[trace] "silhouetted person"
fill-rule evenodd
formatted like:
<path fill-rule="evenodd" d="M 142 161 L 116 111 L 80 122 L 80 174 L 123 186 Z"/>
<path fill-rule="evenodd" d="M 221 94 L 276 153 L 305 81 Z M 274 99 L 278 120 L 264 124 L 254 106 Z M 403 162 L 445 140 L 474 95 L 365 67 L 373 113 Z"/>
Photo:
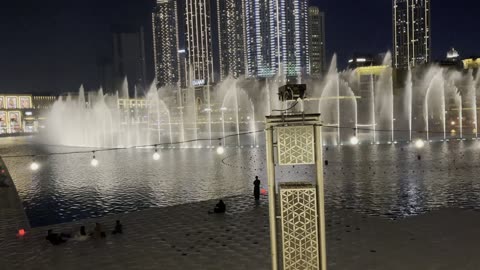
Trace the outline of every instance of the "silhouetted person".
<path fill-rule="evenodd" d="M 116 222 L 116 223 L 114 231 L 113 230 L 112 234 L 122 234 L 123 232 L 122 225 L 118 219 Z"/>
<path fill-rule="evenodd" d="M 216 205 L 214 209 L 214 212 L 217 213 L 225 213 L 226 209 L 226 206 L 224 202 L 222 201 L 224 200 L 219 200 L 219 201 Z"/>
<path fill-rule="evenodd" d="M 74 239 L 74 240 L 83 241 L 88 239 L 88 236 L 86 232 L 85 226 L 81 226 L 79 232 L 75 234 Z"/>
<path fill-rule="evenodd" d="M 0 166 L 0 188 L 2 187 L 7 188 L 10 186 L 7 183 L 8 178 L 4 169 Z"/>
<path fill-rule="evenodd" d="M 260 183 L 261 183 L 259 179 L 258 180 L 258 176 L 256 176 L 255 179 L 254 183 L 253 181 L 254 187 L 254 195 L 256 201 L 257 199 L 257 202 L 260 198 Z"/>
<path fill-rule="evenodd" d="M 50 228 L 47 233 L 46 240 L 51 241 L 49 242 L 53 245 L 58 245 L 63 243 L 67 241 L 63 239 L 61 234 L 53 233 L 53 232 Z"/>
<path fill-rule="evenodd" d="M 10 186 L 6 183 L 7 179 L 7 178 L 3 176 L 0 176 L 0 188 L 7 188 Z"/>

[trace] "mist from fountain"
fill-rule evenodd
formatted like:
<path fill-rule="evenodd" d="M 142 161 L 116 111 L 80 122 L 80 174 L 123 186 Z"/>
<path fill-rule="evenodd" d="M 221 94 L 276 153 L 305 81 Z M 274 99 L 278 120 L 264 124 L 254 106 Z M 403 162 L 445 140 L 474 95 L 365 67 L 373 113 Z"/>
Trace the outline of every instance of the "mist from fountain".
<path fill-rule="evenodd" d="M 280 71 L 278 75 L 262 80 L 255 80 L 248 78 L 228 78 L 215 86 L 195 87 L 179 90 L 176 86 L 157 89 L 155 81 L 145 93 L 135 93 L 133 97 L 128 96 L 128 83 L 126 79 L 116 94 L 104 94 L 102 90 L 86 92 L 82 86 L 77 94 L 64 96 L 55 103 L 47 117 L 45 137 L 48 143 L 73 146 L 96 147 L 126 147 L 140 145 L 165 144 L 174 148 L 175 142 L 202 139 L 210 142 L 202 144 L 198 141 L 185 145 L 190 147 L 213 146 L 212 139 L 236 134 L 235 146 L 256 146 L 258 142 L 256 133 L 246 139 L 237 134 L 263 128 L 261 119 L 266 115 L 276 114 L 296 103 L 279 101 L 277 91 L 284 81 Z M 405 86 L 400 94 L 394 95 L 391 55 L 387 53 L 380 74 L 359 76 L 354 69 L 338 72 L 336 55 L 333 57 L 328 72 L 321 80 L 300 77 L 296 79 L 307 84 L 307 99 L 298 103 L 294 110 L 298 113 L 321 113 L 326 144 L 341 144 L 349 139 L 350 133 L 341 131 L 341 127 L 362 130 L 359 142 L 384 143 L 395 143 L 399 140 L 411 141 L 422 134 L 414 131 L 425 131 L 427 140 L 439 139 L 434 134 L 443 134 L 442 141 L 455 136 L 455 124 L 459 127 L 459 138 L 465 138 L 464 128 L 473 131 L 471 138 L 478 138 L 477 92 L 480 87 L 479 74 L 449 70 L 436 66 L 409 71 L 405 79 Z M 452 125 L 452 134 L 448 136 L 447 122 Z"/>
<path fill-rule="evenodd" d="M 319 96 L 318 103 L 318 111 L 322 116 L 323 122 L 325 126 L 334 127 L 340 127 L 340 106 L 338 97 L 340 96 L 340 79 L 339 74 L 337 68 L 337 59 L 335 54 L 331 62 L 329 71 L 325 77 L 325 82 L 323 83 L 321 88 L 317 88 L 313 89 L 316 90 L 313 94 L 313 96 Z M 335 132 L 332 132 L 336 135 L 332 135 L 331 128 L 330 128 L 328 133 L 324 134 L 324 139 L 328 142 L 335 144 L 340 144 L 340 128 L 336 128 Z"/>
<path fill-rule="evenodd" d="M 407 122 L 408 120 L 409 136 L 409 141 L 412 141 L 412 135 L 413 113 L 412 109 L 413 103 L 413 91 L 412 72 L 409 68 L 405 84 L 404 107 L 404 111 L 406 112 Z"/>
<path fill-rule="evenodd" d="M 383 70 L 379 77 L 375 86 L 375 92 L 374 105 L 376 116 L 376 120 L 378 124 L 380 130 L 391 130 L 390 134 L 382 133 L 386 136 L 380 137 L 380 141 L 394 142 L 394 114 L 393 89 L 392 72 L 392 68 L 390 68 L 391 62 L 391 54 L 387 53 L 383 62 L 383 66 L 389 66 Z"/>
<path fill-rule="evenodd" d="M 236 134 L 237 142 L 237 146 L 241 146 L 241 141 L 240 134 L 242 131 L 239 125 L 243 122 L 246 122 L 248 127 L 247 132 L 251 132 L 255 129 L 251 119 L 255 119 L 255 112 L 254 105 L 248 94 L 245 90 L 240 88 L 236 84 L 236 80 L 234 84 L 230 89 L 229 88 L 226 92 L 223 99 L 221 108 L 225 108 L 224 111 L 229 112 L 227 111 L 233 112 L 233 116 L 235 119 L 234 125 Z M 255 145 L 256 142 L 255 135 L 253 144 Z M 241 118 L 240 114 L 244 115 Z"/>
<path fill-rule="evenodd" d="M 469 70 L 468 74 L 467 74 L 465 79 L 466 81 L 467 97 L 471 102 L 470 106 L 472 106 L 470 110 L 471 114 L 470 118 L 474 125 L 473 130 L 473 136 L 474 138 L 478 138 L 478 131 L 477 106 L 477 97 L 475 85 L 476 84 L 475 79 L 473 75 L 473 70 Z"/>

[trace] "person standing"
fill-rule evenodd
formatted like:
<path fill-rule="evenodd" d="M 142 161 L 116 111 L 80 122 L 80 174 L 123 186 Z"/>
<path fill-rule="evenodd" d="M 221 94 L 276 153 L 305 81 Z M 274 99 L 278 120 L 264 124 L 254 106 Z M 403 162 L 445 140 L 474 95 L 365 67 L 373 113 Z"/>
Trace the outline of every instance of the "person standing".
<path fill-rule="evenodd" d="M 260 183 L 261 183 L 259 179 L 258 180 L 258 176 L 256 176 L 255 179 L 254 183 L 253 181 L 254 187 L 254 196 L 256 201 L 258 201 L 260 198 Z"/>
<path fill-rule="evenodd" d="M 112 234 L 122 234 L 123 232 L 123 227 L 119 220 L 117 220 L 116 223 L 114 231 L 113 230 Z"/>

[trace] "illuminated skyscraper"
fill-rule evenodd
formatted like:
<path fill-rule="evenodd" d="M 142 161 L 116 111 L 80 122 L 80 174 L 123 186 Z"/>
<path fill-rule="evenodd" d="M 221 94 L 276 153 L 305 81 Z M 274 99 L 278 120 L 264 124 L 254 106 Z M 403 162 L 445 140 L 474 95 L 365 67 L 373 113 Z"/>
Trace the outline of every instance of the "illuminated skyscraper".
<path fill-rule="evenodd" d="M 186 46 L 188 81 L 193 86 L 211 85 L 214 81 L 212 45 L 211 12 L 210 0 L 186 0 L 185 25 L 186 23 Z"/>
<path fill-rule="evenodd" d="M 218 32 L 220 64 L 220 77 L 222 80 L 228 76 L 231 76 L 235 78 L 245 74 L 245 33 L 244 8 L 245 0 L 217 0 Z"/>
<path fill-rule="evenodd" d="M 158 86 L 173 85 L 178 85 L 180 78 L 180 65 L 178 49 L 179 47 L 178 18 L 177 11 L 177 4 L 176 0 L 157 0 L 157 4 L 155 10 L 152 15 L 154 51 L 155 71 Z"/>
<path fill-rule="evenodd" d="M 312 6 L 313 7 L 309 7 L 309 47 L 310 69 L 310 74 L 315 77 L 322 75 L 326 70 L 326 63 L 325 40 L 325 14 L 318 9 L 320 8 Z"/>
<path fill-rule="evenodd" d="M 430 62 L 431 58 L 431 25 L 430 0 L 393 0 L 393 23 L 394 67 L 400 69 L 406 69 Z"/>
<path fill-rule="evenodd" d="M 276 10 L 279 12 L 280 24 L 280 31 L 279 36 L 280 44 L 279 48 L 280 54 L 279 60 L 282 66 L 284 76 L 288 78 L 296 78 L 300 75 L 309 74 L 310 61 L 309 57 L 308 18 L 308 0 L 278 0 L 280 7 Z"/>
<path fill-rule="evenodd" d="M 248 76 L 265 77 L 276 76 L 281 68 L 283 77 L 290 78 L 309 73 L 309 69 L 308 22 L 308 0 L 245 0 L 246 33 L 247 71 Z"/>
<path fill-rule="evenodd" d="M 278 48 L 277 43 L 278 42 L 276 32 L 277 27 L 276 14 L 276 0 L 245 0 L 245 18 L 246 40 L 247 66 L 247 76 L 254 77 L 270 77 L 276 75 L 277 71 L 277 52 Z"/>

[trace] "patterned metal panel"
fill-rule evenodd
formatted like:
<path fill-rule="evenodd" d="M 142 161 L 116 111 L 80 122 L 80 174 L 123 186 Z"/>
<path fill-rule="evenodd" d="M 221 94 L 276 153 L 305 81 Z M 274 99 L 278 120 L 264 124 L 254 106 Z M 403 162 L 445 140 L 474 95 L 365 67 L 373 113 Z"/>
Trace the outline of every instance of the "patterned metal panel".
<path fill-rule="evenodd" d="M 314 130 L 314 126 L 294 126 L 290 127 L 276 127 L 277 134 L 278 150 L 278 160 L 280 165 L 292 165 L 311 164 L 315 164 Z"/>
<path fill-rule="evenodd" d="M 282 224 L 283 265 L 285 270 L 315 270 L 320 269 L 317 210 L 317 203 L 316 188 L 311 185 L 299 184 L 283 184 L 280 189 L 280 196 Z"/>

